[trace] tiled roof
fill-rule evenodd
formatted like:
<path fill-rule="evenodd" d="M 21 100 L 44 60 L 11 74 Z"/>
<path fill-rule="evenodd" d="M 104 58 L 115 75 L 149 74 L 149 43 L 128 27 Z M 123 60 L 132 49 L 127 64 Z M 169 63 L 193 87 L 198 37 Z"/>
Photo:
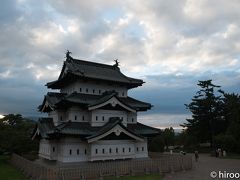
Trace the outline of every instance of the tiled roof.
<path fill-rule="evenodd" d="M 37 123 L 37 127 L 39 130 L 40 134 L 42 138 L 48 138 L 48 134 L 47 133 L 51 131 L 55 128 L 53 123 L 53 119 L 51 118 L 40 118 Z"/>
<path fill-rule="evenodd" d="M 82 107 L 86 107 L 91 106 L 102 103 L 114 96 L 121 102 L 127 106 L 132 108 L 138 111 L 150 109 L 152 106 L 151 104 L 137 100 L 133 98 L 129 97 L 117 97 L 115 92 L 108 92 L 110 93 L 105 93 L 102 95 L 96 95 L 77 93 L 73 93 L 69 95 L 62 93 L 49 93 L 46 95 L 42 105 L 38 107 L 41 111 L 44 104 L 46 100 L 50 106 L 53 107 L 61 107 L 62 104 L 67 104 L 65 103 L 73 104 L 77 104 L 81 106 Z"/>
<path fill-rule="evenodd" d="M 155 135 L 160 133 L 161 131 L 160 129 L 151 127 L 138 122 L 136 123 L 138 124 L 128 124 L 128 129 L 136 133 L 137 134 L 141 134 L 142 136 Z"/>
<path fill-rule="evenodd" d="M 109 130 L 117 124 L 121 123 L 121 121 L 117 120 L 110 121 L 103 126 L 99 127 L 94 127 L 88 122 L 64 122 L 58 126 L 54 126 L 53 124 L 53 120 L 50 118 L 41 118 L 38 122 L 37 126 L 40 132 L 41 137 L 46 139 L 51 138 L 55 138 L 60 135 L 79 136 L 83 138 L 84 139 L 91 138 L 99 135 Z M 147 137 L 157 135 L 161 132 L 159 131 L 161 130 L 147 126 L 140 123 L 136 123 L 138 124 L 128 124 L 126 128 L 124 125 L 124 128 L 138 136 Z"/>
<path fill-rule="evenodd" d="M 57 89 L 62 87 L 64 83 L 68 81 L 73 78 L 73 76 L 84 79 L 88 78 L 89 79 L 107 81 L 125 84 L 130 88 L 136 87 L 142 85 L 144 82 L 140 79 L 131 78 L 126 76 L 120 71 L 119 67 L 117 67 L 113 65 L 109 65 L 92 62 L 88 61 L 73 59 L 72 59 L 68 61 L 64 61 L 64 64 L 61 73 L 57 81 L 50 82 L 45 85 L 49 87 L 50 88 Z"/>
<path fill-rule="evenodd" d="M 115 126 L 118 124 L 124 129 L 128 131 L 132 134 L 134 134 L 134 135 L 139 137 L 140 138 L 144 138 L 139 135 L 141 134 L 135 134 L 135 133 L 131 131 L 122 124 L 122 120 L 118 117 L 112 117 L 114 118 L 110 118 L 108 123 L 107 123 L 102 127 L 101 128 L 101 129 L 94 134 L 86 138 L 89 139 L 99 136 L 100 135 L 101 135 L 110 130 Z"/>

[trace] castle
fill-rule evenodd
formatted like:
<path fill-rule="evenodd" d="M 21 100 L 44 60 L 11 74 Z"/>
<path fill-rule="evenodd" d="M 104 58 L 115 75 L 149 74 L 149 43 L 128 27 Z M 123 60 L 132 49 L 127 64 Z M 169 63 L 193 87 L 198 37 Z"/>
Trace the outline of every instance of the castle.
<path fill-rule="evenodd" d="M 70 56 L 70 52 L 68 50 L 59 78 L 55 81 L 46 84 L 47 87 L 56 90 L 60 92 L 48 92 L 38 110 L 48 114 L 48 118 L 40 118 L 34 131 L 33 138 L 40 138 L 39 153 L 39 157 L 50 160 L 62 162 L 79 162 L 86 161 L 109 160 L 123 159 L 144 158 L 148 157 L 148 150 L 147 143 L 148 139 L 159 134 L 161 130 L 137 122 L 137 112 L 150 110 L 152 105 L 148 103 L 137 100 L 128 96 L 128 90 L 143 85 L 142 80 L 125 76 L 120 70 L 118 61 L 113 65 L 108 65 L 82 60 L 75 59 Z"/>

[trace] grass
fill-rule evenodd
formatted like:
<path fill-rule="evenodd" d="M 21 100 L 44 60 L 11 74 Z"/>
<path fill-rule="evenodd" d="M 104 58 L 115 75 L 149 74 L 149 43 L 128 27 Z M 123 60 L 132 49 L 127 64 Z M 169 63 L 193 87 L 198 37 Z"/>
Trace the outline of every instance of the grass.
<path fill-rule="evenodd" d="M 7 161 L 9 158 L 9 156 L 6 156 L 0 155 L 0 178 L 4 180 L 28 180 L 23 174 L 7 162 Z"/>
<path fill-rule="evenodd" d="M 160 180 L 162 179 L 160 175 L 156 174 L 152 174 L 150 175 L 134 176 L 118 177 L 120 178 L 116 177 L 107 177 L 103 179 L 105 180 Z"/>

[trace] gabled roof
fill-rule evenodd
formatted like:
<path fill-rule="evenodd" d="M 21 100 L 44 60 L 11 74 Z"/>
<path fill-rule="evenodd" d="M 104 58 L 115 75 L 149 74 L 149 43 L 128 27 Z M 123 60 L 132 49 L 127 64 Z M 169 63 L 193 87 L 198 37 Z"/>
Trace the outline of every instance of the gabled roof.
<path fill-rule="evenodd" d="M 127 135 L 136 140 L 140 141 L 144 141 L 144 137 L 141 136 L 136 134 L 128 129 L 122 124 L 122 120 L 118 117 L 114 118 L 110 118 L 109 122 L 96 133 L 91 136 L 90 136 L 86 138 L 89 143 L 93 142 L 103 138 L 114 132 L 118 137 L 121 134 L 119 133 L 123 133 Z"/>
<path fill-rule="evenodd" d="M 71 59 L 71 60 L 64 61 L 64 64 L 58 80 L 51 82 L 47 83 L 46 86 L 53 89 L 58 89 L 62 87 L 66 84 L 71 82 L 72 81 L 77 79 L 81 79 L 86 80 L 86 79 L 97 80 L 106 81 L 125 85 L 129 88 L 133 88 L 139 86 L 141 86 L 144 82 L 140 79 L 131 78 L 126 76 L 120 71 L 119 67 L 112 65 L 103 64 L 87 61 L 75 59 Z"/>
<path fill-rule="evenodd" d="M 51 118 L 40 118 L 37 123 L 36 127 L 34 131 L 36 131 L 33 134 L 33 138 L 32 136 L 33 140 L 36 136 L 41 136 L 43 138 L 48 138 L 49 136 L 48 137 L 48 132 L 52 131 L 55 127 L 54 126 L 53 119 Z"/>
<path fill-rule="evenodd" d="M 88 122 L 64 122 L 57 126 L 54 126 L 52 118 L 41 118 L 38 122 L 33 137 L 34 138 L 38 136 L 45 139 L 57 138 L 68 135 L 69 136 L 76 136 L 81 138 L 84 140 L 92 139 L 101 135 L 108 131 L 117 125 L 119 125 L 124 129 L 133 135 L 140 138 L 145 137 L 149 137 L 158 135 L 161 131 L 158 129 L 147 126 L 140 123 L 134 124 L 128 124 L 126 128 L 119 119 L 120 118 L 111 120 L 103 126 L 99 127 L 94 127 Z"/>
<path fill-rule="evenodd" d="M 89 104 L 88 106 L 88 110 L 92 110 L 100 108 L 105 106 L 109 104 L 113 107 L 117 106 L 117 105 L 128 111 L 132 112 L 136 112 L 136 110 L 130 106 L 125 104 L 123 100 L 123 102 L 120 100 L 119 99 L 116 95 L 112 94 L 113 95 L 108 95 L 108 98 L 104 97 L 100 99 L 93 104 Z"/>
<path fill-rule="evenodd" d="M 107 92 L 101 95 L 94 95 L 78 93 L 73 93 L 69 95 L 62 93 L 48 93 L 45 97 L 43 103 L 39 106 L 39 110 L 45 112 L 50 110 L 46 109 L 47 105 L 55 109 L 63 107 L 76 105 L 87 109 L 103 103 L 114 97 L 125 106 L 136 111 L 144 111 L 151 108 L 152 106 L 151 104 L 137 100 L 133 98 L 129 97 L 118 97 L 116 93 L 117 92 L 112 91 L 111 92 Z"/>
<path fill-rule="evenodd" d="M 53 110 L 55 108 L 55 104 L 56 104 L 62 100 L 67 94 L 63 93 L 60 93 L 48 92 L 47 95 L 44 96 L 44 101 L 43 99 L 42 106 L 41 104 L 38 108 L 41 112 L 44 109 L 49 109 Z"/>

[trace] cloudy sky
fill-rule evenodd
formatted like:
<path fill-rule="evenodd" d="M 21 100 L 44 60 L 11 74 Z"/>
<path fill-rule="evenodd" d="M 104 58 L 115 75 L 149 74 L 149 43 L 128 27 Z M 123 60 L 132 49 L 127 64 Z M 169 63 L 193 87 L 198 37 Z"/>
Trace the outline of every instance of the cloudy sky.
<path fill-rule="evenodd" d="M 119 58 L 121 69 L 126 75 L 144 79 L 145 83 L 143 87 L 132 90 L 129 95 L 152 103 L 154 107 L 151 111 L 141 114 L 139 118 L 142 122 L 158 127 L 177 126 L 190 114 L 183 105 L 189 103 L 197 88 L 197 80 L 213 79 L 214 83 L 220 85 L 228 92 L 240 93 L 240 0 L 175 0 L 165 1 L 143 0 L 135 1 L 131 0 L 111 1 L 107 0 L 97 1 L 90 0 L 86 1 L 72 0 L 2 0 L 0 8 L 0 94 L 0 114 L 15 113 L 20 113 L 26 116 L 33 116 L 38 115 L 37 108 L 47 90 L 44 84 L 57 78 L 62 66 L 66 50 L 70 50 L 74 58 L 84 59 L 104 63 L 113 64 L 114 59 Z"/>

